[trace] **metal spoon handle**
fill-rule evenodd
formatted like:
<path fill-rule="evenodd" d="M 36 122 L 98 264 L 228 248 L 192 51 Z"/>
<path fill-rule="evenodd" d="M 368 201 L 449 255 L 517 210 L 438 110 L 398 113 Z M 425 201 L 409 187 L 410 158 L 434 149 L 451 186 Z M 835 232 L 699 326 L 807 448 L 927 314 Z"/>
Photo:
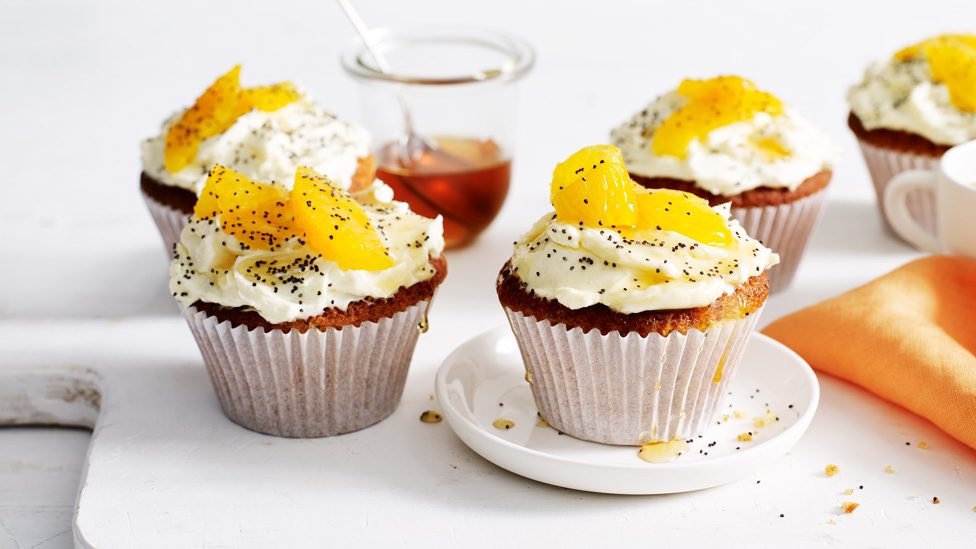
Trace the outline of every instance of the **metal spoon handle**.
<path fill-rule="evenodd" d="M 344 11 L 363 41 L 367 49 L 376 62 L 380 72 L 389 75 L 392 71 L 376 44 L 372 39 L 369 29 L 365 23 L 348 0 L 336 0 Z"/>
<path fill-rule="evenodd" d="M 368 27 L 348 0 L 336 0 L 344 11 L 363 41 L 367 49 L 375 61 L 380 72 L 386 74 L 390 74 L 392 70 L 376 43 L 373 41 L 372 36 Z M 403 95 L 397 93 L 397 97 L 402 109 L 405 121 L 405 128 L 408 134 L 413 134 L 413 125 L 410 110 Z"/>

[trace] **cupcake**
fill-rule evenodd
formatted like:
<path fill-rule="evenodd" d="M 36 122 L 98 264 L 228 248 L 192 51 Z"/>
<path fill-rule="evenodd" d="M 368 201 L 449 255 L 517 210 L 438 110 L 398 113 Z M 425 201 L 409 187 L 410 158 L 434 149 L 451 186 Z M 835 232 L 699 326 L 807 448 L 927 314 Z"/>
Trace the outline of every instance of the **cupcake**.
<path fill-rule="evenodd" d="M 866 70 L 863 80 L 848 91 L 848 99 L 851 109 L 847 123 L 858 139 L 876 191 L 879 205 L 886 227 L 888 222 L 884 207 L 884 192 L 889 181 L 898 173 L 912 169 L 936 170 L 942 155 L 953 146 L 976 138 L 976 35 L 943 35 L 903 49 L 889 58 L 874 63 Z M 937 234 L 935 200 L 931 192 L 915 191 L 907 197 L 909 213 L 930 232 Z"/>
<path fill-rule="evenodd" d="M 307 94 L 289 83 L 252 88 L 239 87 L 239 66 L 222 76 L 200 96 L 192 107 L 174 114 L 164 122 L 160 134 L 143 142 L 141 188 L 144 199 L 162 235 L 168 254 L 172 251 L 214 164 L 220 164 L 251 178 L 267 182 L 279 182 L 289 187 L 299 164 L 329 175 L 333 182 L 346 189 L 355 184 L 363 188 L 373 182 L 375 171 L 368 133 L 364 129 L 341 121 L 315 104 Z"/>
<path fill-rule="evenodd" d="M 632 182 L 616 148 L 604 145 L 583 149 L 555 168 L 551 189 L 554 212 L 545 213 L 515 244 L 513 257 L 505 264 L 497 280 L 497 293 L 515 333 L 540 414 L 553 427 L 580 439 L 616 445 L 638 445 L 683 439 L 700 434 L 715 420 L 768 294 L 767 268 L 779 261 L 776 255 L 752 238 L 730 217 L 728 204 L 712 207 L 696 195 L 669 189 L 649 190 Z"/>
<path fill-rule="evenodd" d="M 772 292 L 788 287 L 793 278 L 809 239 L 819 220 L 825 205 L 826 191 L 837 152 L 824 133 L 771 94 L 758 90 L 752 82 L 732 75 L 703 81 L 685 80 L 676 89 L 659 97 L 628 121 L 611 132 L 612 143 L 621 149 L 632 179 L 648 188 L 670 188 L 692 193 L 708 200 L 711 205 L 731 202 L 731 217 L 738 220 L 747 233 L 778 253 L 783 263 L 768 275 Z"/>
<path fill-rule="evenodd" d="M 321 437 L 354 431 L 376 423 L 392 413 L 400 400 L 413 350 L 435 290 L 446 276 L 442 220 L 416 216 L 405 203 L 392 201 L 392 190 L 380 181 L 349 194 L 340 185 L 310 169 L 298 167 L 291 192 L 280 183 L 263 184 L 219 165 L 213 168 L 178 243 L 171 266 L 170 286 L 198 343 L 223 410 L 230 419 L 257 432 L 286 437 Z"/>

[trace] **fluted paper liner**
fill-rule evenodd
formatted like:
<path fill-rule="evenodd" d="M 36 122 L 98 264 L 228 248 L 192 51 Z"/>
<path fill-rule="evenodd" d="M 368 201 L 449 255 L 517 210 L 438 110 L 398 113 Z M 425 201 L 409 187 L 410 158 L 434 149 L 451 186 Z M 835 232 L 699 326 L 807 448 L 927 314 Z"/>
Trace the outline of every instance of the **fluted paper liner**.
<path fill-rule="evenodd" d="M 692 328 L 686 335 L 676 332 L 664 336 L 654 333 L 644 337 L 632 332 L 623 337 L 618 331 L 605 335 L 594 329 L 585 334 L 580 327 L 569 329 L 563 324 L 553 325 L 547 320 L 539 320 L 505 308 L 518 342 L 539 412 L 549 425 L 562 432 L 584 440 L 619 445 L 640 445 L 648 442 L 690 438 L 703 432 L 717 419 L 748 340 L 762 309 L 741 320 L 721 322 L 703 332 Z"/>
<path fill-rule="evenodd" d="M 143 192 L 142 194 L 145 202 L 153 218 L 162 237 L 168 259 L 173 257 L 175 243 L 180 241 L 180 237 L 182 230 L 188 223 L 189 215 L 181 211 L 159 202 Z"/>
<path fill-rule="evenodd" d="M 183 313 L 198 343 L 222 408 L 231 420 L 249 429 L 271 435 L 287 437 L 324 437 L 358 430 L 373 425 L 393 413 L 402 396 L 408 369 L 419 333 L 418 325 L 426 310 L 427 301 L 422 301 L 390 317 L 373 322 L 322 331 L 311 329 L 302 334 L 295 328 L 286 333 L 280 330 L 250 329 L 243 325 L 235 327 L 192 307 L 184 309 Z"/>
<path fill-rule="evenodd" d="M 891 228 L 884 205 L 884 194 L 890 180 L 896 175 L 902 172 L 915 169 L 926 170 L 937 170 L 941 158 L 891 150 L 875 146 L 863 140 L 858 140 L 877 195 L 877 201 L 885 226 L 891 234 L 899 235 Z M 924 190 L 915 190 L 906 195 L 906 204 L 910 215 L 921 225 L 933 234 L 938 235 L 936 205 L 934 193 Z"/>
<path fill-rule="evenodd" d="M 731 208 L 731 216 L 738 221 L 749 236 L 756 239 L 779 255 L 781 262 L 767 271 L 771 292 L 777 292 L 787 287 L 792 282 L 806 247 L 825 210 L 827 189 L 825 188 L 813 194 L 795 201 L 773 206 Z"/>

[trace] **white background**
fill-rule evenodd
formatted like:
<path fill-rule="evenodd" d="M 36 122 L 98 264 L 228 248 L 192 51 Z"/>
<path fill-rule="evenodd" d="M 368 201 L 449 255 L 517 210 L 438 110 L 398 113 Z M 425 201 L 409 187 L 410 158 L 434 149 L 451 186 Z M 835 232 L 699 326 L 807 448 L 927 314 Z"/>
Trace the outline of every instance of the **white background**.
<path fill-rule="evenodd" d="M 177 315 L 165 288 L 166 272 L 158 234 L 138 194 L 139 141 L 155 133 L 169 113 L 190 103 L 218 75 L 240 62 L 244 86 L 291 80 L 301 83 L 326 107 L 349 121 L 360 118 L 355 83 L 341 71 L 337 54 L 354 33 L 333 2 L 64 2 L 7 0 L 0 4 L 0 261 L 0 322 L 18 324 L 51 320 Z M 870 61 L 939 32 L 976 32 L 976 1 L 889 2 L 688 2 L 358 1 L 363 18 L 374 27 L 417 22 L 455 22 L 504 28 L 527 38 L 537 48 L 537 66 L 522 83 L 512 191 L 502 215 L 474 247 L 448 255 L 453 273 L 438 296 L 423 361 L 411 370 L 411 386 L 428 393 L 438 363 L 456 343 L 505 321 L 493 293 L 494 274 L 510 252 L 510 243 L 545 208 L 552 166 L 582 146 L 606 141 L 610 129 L 684 78 L 738 73 L 790 103 L 825 130 L 843 151 L 829 191 L 830 205 L 791 289 L 770 299 L 764 322 L 864 283 L 919 255 L 881 230 L 868 175 L 846 124 L 845 92 Z M 752 478 L 720 489 L 658 500 L 673 512 L 663 537 L 675 544 L 694 537 L 700 525 L 742 505 L 763 513 L 739 512 L 737 525 L 722 523 L 723 544 L 771 543 L 919 545 L 959 541 L 960 531 L 976 532 L 976 496 L 937 507 L 923 505 L 911 495 L 966 486 L 976 495 L 974 452 L 945 437 L 936 427 L 851 386 L 821 375 L 825 397 L 810 432 L 779 469 L 766 472 L 799 492 L 756 492 Z M 87 441 L 87 432 L 44 428 L 0 428 L 0 547 L 68 547 L 75 490 Z M 837 487 L 823 488 L 822 465 L 846 459 L 865 479 L 888 464 L 877 455 L 900 449 L 906 434 L 938 443 L 908 482 L 850 516 L 836 517 Z M 787 527 L 773 520 L 782 510 L 809 520 Z M 548 518 L 545 528 L 560 528 L 560 518 Z M 515 535 L 497 539 L 518 546 Z M 843 523 L 825 531 L 830 519 Z"/>

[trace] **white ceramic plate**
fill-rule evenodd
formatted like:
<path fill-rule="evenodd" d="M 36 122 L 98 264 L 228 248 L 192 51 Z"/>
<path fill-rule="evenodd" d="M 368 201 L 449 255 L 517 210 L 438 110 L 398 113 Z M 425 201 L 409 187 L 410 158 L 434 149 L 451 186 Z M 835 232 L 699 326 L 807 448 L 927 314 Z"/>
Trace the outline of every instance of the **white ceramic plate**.
<path fill-rule="evenodd" d="M 791 350 L 762 334 L 753 334 L 732 384 L 725 410 L 710 429 L 690 442 L 688 452 L 669 463 L 648 463 L 638 457 L 638 448 L 606 445 L 578 440 L 547 426 L 539 426 L 539 415 L 529 386 L 524 380 L 524 365 L 515 339 L 509 327 L 501 326 L 464 343 L 447 358 L 437 373 L 434 392 L 450 425 L 463 442 L 486 459 L 507 470 L 544 483 L 586 491 L 621 494 L 657 494 L 689 491 L 715 486 L 737 480 L 783 455 L 797 442 L 809 425 L 819 401 L 819 385 L 811 368 Z M 493 427 L 493 421 L 507 419 L 515 424 L 508 430 Z M 742 433 L 751 433 L 752 441 L 737 440 Z M 762 418 L 765 424 L 757 428 L 755 419 Z"/>

